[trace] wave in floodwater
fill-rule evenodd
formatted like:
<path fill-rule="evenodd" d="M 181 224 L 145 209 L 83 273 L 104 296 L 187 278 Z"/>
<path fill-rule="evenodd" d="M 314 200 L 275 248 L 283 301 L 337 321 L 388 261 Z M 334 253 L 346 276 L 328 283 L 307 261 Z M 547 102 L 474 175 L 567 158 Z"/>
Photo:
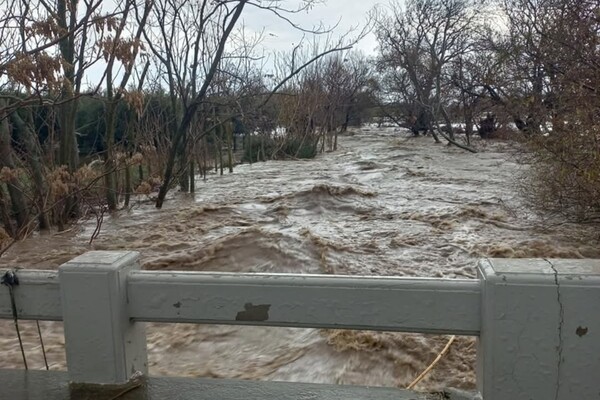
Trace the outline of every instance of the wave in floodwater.
<path fill-rule="evenodd" d="M 140 250 L 143 268 L 157 270 L 346 274 L 475 278 L 475 262 L 482 257 L 527 257 L 600 258 L 599 238 L 592 240 L 594 227 L 569 224 L 544 225 L 522 205 L 514 188 L 514 177 L 526 171 L 512 160 L 505 144 L 489 142 L 481 153 L 474 154 L 432 143 L 430 138 L 413 138 L 403 129 L 363 129 L 340 138 L 339 150 L 308 161 L 276 161 L 238 166 L 232 175 L 209 175 L 206 181 L 198 181 L 196 195 L 174 194 L 163 210 L 155 210 L 151 202 L 141 197 L 131 209 L 106 217 L 100 236 L 91 246 L 87 244 L 95 226 L 85 221 L 68 232 L 40 234 L 16 244 L 2 258 L 2 266 L 32 268 L 57 268 L 60 264 L 88 250 Z M 448 338 L 441 336 L 358 331 L 167 324 L 148 324 L 148 344 L 151 374 L 197 376 L 405 387 L 440 353 Z M 434 391 L 445 386 L 474 389 L 475 341 L 465 337 L 454 342 L 450 351 L 417 388 Z M 60 323 L 41 323 L 51 369 L 65 369 L 64 340 Z M 11 322 L 0 322 L 0 368 L 18 368 L 22 360 Z M 35 324 L 21 322 L 29 365 L 36 369 L 43 365 Z"/>

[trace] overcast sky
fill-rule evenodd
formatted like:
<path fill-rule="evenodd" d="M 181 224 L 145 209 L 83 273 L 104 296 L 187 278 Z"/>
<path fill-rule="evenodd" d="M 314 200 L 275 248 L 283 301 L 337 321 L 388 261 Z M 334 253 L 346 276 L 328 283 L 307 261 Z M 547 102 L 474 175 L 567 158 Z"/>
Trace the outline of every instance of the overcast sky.
<path fill-rule="evenodd" d="M 326 27 L 333 27 L 337 24 L 332 34 L 333 40 L 355 27 L 354 36 L 358 35 L 367 22 L 369 11 L 379 4 L 379 0 L 325 0 L 320 4 L 315 4 L 312 9 L 295 14 L 285 14 L 291 21 L 305 29 L 311 29 L 321 24 Z M 303 33 L 272 13 L 252 6 L 246 6 L 237 25 L 240 29 L 242 25 L 246 31 L 252 34 L 263 32 L 263 39 L 260 46 L 266 62 L 265 68 L 270 69 L 273 58 L 270 56 L 275 52 L 290 52 L 303 37 Z M 86 83 L 91 87 L 95 87 L 98 81 L 103 74 L 106 66 L 104 62 L 100 61 L 91 67 L 86 74 Z M 368 56 L 374 55 L 377 44 L 374 33 L 370 33 L 353 48 L 359 50 Z M 293 9 L 299 5 L 302 0 L 287 0 L 281 2 L 281 6 Z M 312 40 L 307 34 L 306 40 Z M 115 0 L 106 0 L 110 3 Z"/>
<path fill-rule="evenodd" d="M 330 27 L 340 22 L 335 31 L 337 35 L 342 34 L 352 27 L 357 27 L 358 32 L 365 24 L 368 12 L 379 3 L 375 0 L 327 0 L 320 4 L 315 5 L 311 10 L 292 15 L 289 18 L 304 28 L 310 29 L 321 22 L 326 26 Z M 286 22 L 269 12 L 252 7 L 247 7 L 242 14 L 243 24 L 251 31 L 258 32 L 264 29 L 265 35 L 263 45 L 266 51 L 284 51 L 293 49 L 293 44 L 298 42 L 302 37 L 302 33 L 292 27 Z M 357 44 L 356 48 L 361 50 L 367 55 L 373 55 L 377 45 L 374 34 L 371 33 Z M 281 2 L 288 7 L 299 4 L 292 1 Z"/>

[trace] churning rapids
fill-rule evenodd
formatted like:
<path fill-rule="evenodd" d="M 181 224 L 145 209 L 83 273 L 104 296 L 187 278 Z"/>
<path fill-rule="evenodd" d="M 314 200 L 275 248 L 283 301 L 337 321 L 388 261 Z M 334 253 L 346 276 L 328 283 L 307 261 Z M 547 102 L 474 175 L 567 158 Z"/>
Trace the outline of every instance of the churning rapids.
<path fill-rule="evenodd" d="M 140 250 L 144 269 L 222 271 L 457 277 L 474 277 L 478 257 L 529 257 L 600 258 L 599 243 L 589 241 L 591 228 L 566 224 L 544 226 L 522 206 L 514 187 L 514 178 L 524 169 L 511 159 L 503 143 L 477 143 L 483 151 L 472 155 L 456 148 L 433 144 L 431 138 L 410 138 L 408 132 L 391 128 L 367 128 L 340 138 L 340 149 L 308 161 L 278 161 L 238 166 L 232 175 L 209 176 L 207 182 L 198 182 L 195 196 L 174 193 L 161 211 L 154 208 L 151 202 L 142 200 L 131 209 L 106 219 L 99 238 L 87 246 L 96 222 L 83 222 L 70 232 L 39 235 L 16 244 L 0 261 L 1 267 L 52 268 L 87 250 Z M 148 344 L 151 374 L 313 382 L 406 387 L 443 349 L 448 337 L 406 334 L 303 329 L 167 324 L 148 324 Z M 453 343 L 451 350 L 417 388 L 433 390 L 449 386 L 467 389 L 474 388 L 475 341 L 462 337 Z M 64 342 L 61 324 L 44 321 L 41 325 L 51 369 L 65 369 Z M 21 357 L 12 322 L 3 320 L 0 324 L 0 368 L 22 368 Z M 21 322 L 30 367 L 41 368 L 43 364 L 35 323 Z"/>

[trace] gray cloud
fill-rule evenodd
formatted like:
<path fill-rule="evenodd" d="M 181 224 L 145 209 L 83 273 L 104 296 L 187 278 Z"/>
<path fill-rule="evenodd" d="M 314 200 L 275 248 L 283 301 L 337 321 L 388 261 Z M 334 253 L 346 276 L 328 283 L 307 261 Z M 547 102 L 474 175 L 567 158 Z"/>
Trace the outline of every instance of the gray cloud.
<path fill-rule="evenodd" d="M 356 28 L 356 34 L 365 24 L 369 12 L 377 3 L 371 0 L 329 0 L 324 3 L 316 5 L 310 10 L 288 16 L 294 23 L 306 29 L 311 29 L 317 27 L 321 24 L 328 28 L 337 25 L 332 36 L 335 38 L 352 28 Z M 266 52 L 291 50 L 302 38 L 302 32 L 295 29 L 288 23 L 270 12 L 252 7 L 248 7 L 244 12 L 242 19 L 246 29 L 252 32 L 259 32 L 264 30 L 265 34 L 262 46 Z M 354 47 L 361 50 L 366 54 L 370 55 L 374 54 L 377 44 L 374 34 L 370 33 Z M 286 4 L 293 4 L 293 2 L 282 2 Z"/>

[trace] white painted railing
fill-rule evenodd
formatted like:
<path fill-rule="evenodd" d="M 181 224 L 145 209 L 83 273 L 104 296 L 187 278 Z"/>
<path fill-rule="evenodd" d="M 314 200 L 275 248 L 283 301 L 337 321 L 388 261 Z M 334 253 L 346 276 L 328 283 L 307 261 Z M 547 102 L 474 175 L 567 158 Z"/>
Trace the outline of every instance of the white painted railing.
<path fill-rule="evenodd" d="M 378 330 L 478 336 L 478 388 L 485 400 L 512 399 L 595 399 L 600 394 L 600 262 L 593 260 L 494 259 L 480 261 L 478 280 L 449 279 L 269 274 L 249 274 L 140 271 L 137 252 L 89 252 L 61 266 L 58 272 L 18 270 L 19 285 L 12 289 L 19 319 L 64 320 L 67 363 L 70 379 L 75 382 L 109 384 L 126 382 L 135 371 L 147 373 L 146 339 L 144 325 L 146 321 Z M 0 318 L 13 319 L 9 290 L 0 289 Z"/>

